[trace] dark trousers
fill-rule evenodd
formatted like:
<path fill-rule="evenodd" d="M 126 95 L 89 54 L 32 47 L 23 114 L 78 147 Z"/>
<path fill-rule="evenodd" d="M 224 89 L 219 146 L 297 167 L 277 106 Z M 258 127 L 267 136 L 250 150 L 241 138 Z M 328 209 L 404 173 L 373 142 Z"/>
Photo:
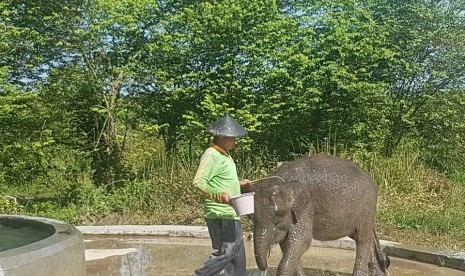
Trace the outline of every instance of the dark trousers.
<path fill-rule="evenodd" d="M 213 276 L 217 275 L 224 270 L 224 276 L 246 276 L 246 260 L 241 221 L 221 219 L 206 219 L 210 237 L 212 241 L 213 252 L 200 268 L 195 271 L 194 276 Z"/>

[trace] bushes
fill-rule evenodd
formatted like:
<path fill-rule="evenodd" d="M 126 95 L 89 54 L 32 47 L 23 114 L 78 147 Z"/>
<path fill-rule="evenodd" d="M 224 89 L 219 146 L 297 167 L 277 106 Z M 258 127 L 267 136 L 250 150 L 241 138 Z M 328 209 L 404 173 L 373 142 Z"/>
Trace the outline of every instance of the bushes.
<path fill-rule="evenodd" d="M 17 202 L 16 198 L 6 195 L 4 195 L 0 194 L 0 214 L 4 213 L 9 214 L 17 214 L 23 211 L 24 207 Z"/>
<path fill-rule="evenodd" d="M 379 188 L 378 221 L 402 229 L 413 229 L 438 235 L 450 234 L 462 238 L 465 231 L 465 207 L 464 203 L 465 193 L 465 186 L 438 173 L 425 166 L 421 158 L 421 153 L 410 146 L 404 145 L 389 158 L 373 154 L 369 162 L 365 161 L 363 164 L 374 177 Z"/>
<path fill-rule="evenodd" d="M 141 158 L 136 154 L 126 156 L 131 165 L 126 167 L 126 178 L 117 186 L 98 186 L 93 183 L 91 170 L 84 164 L 89 164 L 89 160 L 78 152 L 72 151 L 56 155 L 50 160 L 46 178 L 39 177 L 21 188 L 2 185 L 2 193 L 16 197 L 17 201 L 0 195 L 0 212 L 5 213 L 50 217 L 76 224 L 175 224 L 197 225 L 205 223 L 202 216 L 202 198 L 192 184 L 199 157 L 179 154 L 169 155 L 153 144 L 152 151 Z M 351 153 L 347 151 L 333 149 L 331 153 L 341 155 L 353 160 L 367 170 L 374 178 L 379 188 L 378 216 L 378 224 L 390 228 L 416 231 L 433 235 L 448 236 L 453 240 L 463 239 L 465 231 L 465 207 L 464 203 L 465 187 L 462 174 L 457 173 L 450 179 L 425 166 L 421 153 L 414 144 L 405 144 L 390 157 L 386 157 L 373 153 Z M 243 153 L 240 144 L 234 153 L 240 178 L 259 179 L 274 169 L 277 160 L 269 159 L 266 155 Z M 245 225 L 250 228 L 250 222 L 246 220 Z"/>

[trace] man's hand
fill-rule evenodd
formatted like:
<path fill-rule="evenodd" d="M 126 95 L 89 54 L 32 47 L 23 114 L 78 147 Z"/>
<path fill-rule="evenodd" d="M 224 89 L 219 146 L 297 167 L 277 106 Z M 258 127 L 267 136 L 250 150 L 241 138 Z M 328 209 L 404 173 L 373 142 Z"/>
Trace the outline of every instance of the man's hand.
<path fill-rule="evenodd" d="M 229 204 L 230 200 L 230 196 L 229 194 L 225 192 L 221 192 L 220 197 L 220 199 L 221 203 L 228 204 Z"/>
<path fill-rule="evenodd" d="M 248 179 L 241 179 L 239 183 L 241 188 L 249 186 L 249 185 L 253 182 Z"/>

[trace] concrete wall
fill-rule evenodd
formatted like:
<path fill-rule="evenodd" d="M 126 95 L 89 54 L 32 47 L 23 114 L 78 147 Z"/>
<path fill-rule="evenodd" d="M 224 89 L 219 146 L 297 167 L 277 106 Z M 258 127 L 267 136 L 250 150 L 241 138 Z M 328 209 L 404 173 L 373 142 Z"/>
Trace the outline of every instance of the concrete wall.
<path fill-rule="evenodd" d="M 22 223 L 29 221 L 36 227 L 41 224 L 45 228 L 50 228 L 53 233 L 48 237 L 26 245 L 0 252 L 0 276 L 28 276 L 32 275 L 37 276 L 79 276 L 86 275 L 84 248 L 83 237 L 80 231 L 73 226 L 59 221 L 44 218 L 20 216 L 12 216 L 0 215 L 0 221 L 3 219 L 16 219 Z"/>

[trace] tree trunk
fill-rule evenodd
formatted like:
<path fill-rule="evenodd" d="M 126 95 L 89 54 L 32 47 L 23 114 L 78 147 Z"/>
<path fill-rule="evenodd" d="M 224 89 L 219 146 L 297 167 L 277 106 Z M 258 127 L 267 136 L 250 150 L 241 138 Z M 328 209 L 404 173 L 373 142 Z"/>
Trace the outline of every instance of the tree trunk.
<path fill-rule="evenodd" d="M 107 94 L 103 96 L 103 104 L 106 110 L 106 116 L 103 121 L 99 126 L 99 136 L 96 142 L 96 151 L 94 155 L 94 180 L 97 184 L 106 185 L 110 188 L 113 186 L 120 186 L 121 182 L 123 162 L 123 148 L 118 139 L 118 120 L 116 116 L 117 102 L 120 93 L 123 77 L 121 74 L 116 77 L 114 82 L 112 83 L 111 92 L 107 98 Z"/>

